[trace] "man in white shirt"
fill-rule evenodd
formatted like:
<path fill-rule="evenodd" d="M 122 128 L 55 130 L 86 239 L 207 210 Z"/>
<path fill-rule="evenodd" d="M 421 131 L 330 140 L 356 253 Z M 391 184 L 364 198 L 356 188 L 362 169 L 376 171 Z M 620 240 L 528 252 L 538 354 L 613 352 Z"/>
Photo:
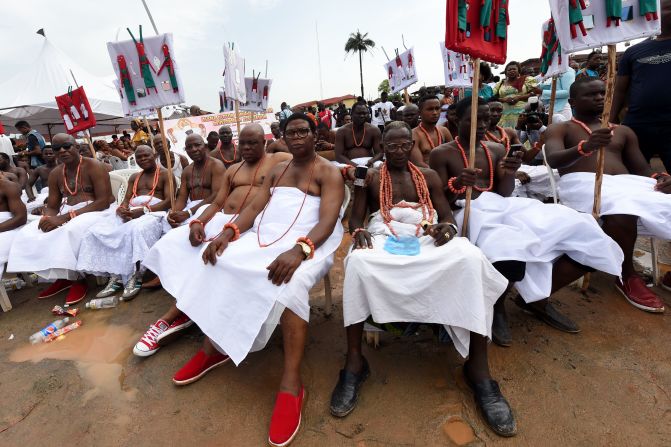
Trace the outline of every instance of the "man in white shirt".
<path fill-rule="evenodd" d="M 388 95 L 386 92 L 382 92 L 380 102 L 376 103 L 372 108 L 372 112 L 373 114 L 371 123 L 379 127 L 381 132 L 384 131 L 384 127 L 387 123 L 391 121 L 391 114 L 394 107 L 393 103 L 388 100 Z"/>

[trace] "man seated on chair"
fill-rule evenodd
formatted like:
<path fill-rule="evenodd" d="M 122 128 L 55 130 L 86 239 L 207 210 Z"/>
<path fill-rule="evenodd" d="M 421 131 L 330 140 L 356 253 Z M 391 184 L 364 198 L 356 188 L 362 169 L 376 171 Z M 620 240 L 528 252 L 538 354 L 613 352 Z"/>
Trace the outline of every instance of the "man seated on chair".
<path fill-rule="evenodd" d="M 592 218 L 562 205 L 546 204 L 534 199 L 509 197 L 514 187 L 515 174 L 521 163 L 522 152 L 507 154 L 503 145 L 484 140 L 490 119 L 489 107 L 482 99 L 478 100 L 475 149 L 475 168 L 469 168 L 468 155 L 471 125 L 471 99 L 467 98 L 457 103 L 458 135 L 455 141 L 434 150 L 431 155 L 431 165 L 439 174 L 449 199 L 455 209 L 463 208 L 467 187 L 473 187 L 468 233 L 469 240 L 480 248 L 493 264 L 519 292 L 515 300 L 516 304 L 556 329 L 571 333 L 579 332 L 577 325 L 557 310 L 549 301 L 550 295 L 590 271 L 599 270 L 619 276 L 622 252 L 615 242 L 604 233 Z M 510 346 L 512 339 L 505 308 L 506 293 L 502 293 L 494 308 L 493 341 L 502 346 Z M 463 211 L 454 213 L 461 227 L 463 221 Z"/>
<path fill-rule="evenodd" d="M 233 132 L 229 125 L 223 125 L 218 131 L 220 143 L 216 149 L 211 151 L 211 156 L 218 159 L 223 162 L 226 168 L 228 168 L 232 165 L 241 161 L 241 156 L 233 139 Z"/>
<path fill-rule="evenodd" d="M 383 139 L 386 162 L 371 174 L 368 187 L 355 187 L 352 215 L 349 222 L 354 244 L 353 250 L 345 260 L 345 277 L 343 293 L 343 310 L 347 336 L 347 359 L 331 398 L 330 411 L 334 416 L 345 417 L 356 407 L 360 387 L 370 373 L 369 365 L 361 352 L 361 340 L 365 320 L 370 317 L 377 323 L 411 322 L 443 324 L 459 353 L 469 359 L 464 366 L 464 374 L 474 390 L 478 407 L 483 411 L 487 424 L 500 434 L 507 436 L 515 434 L 516 426 L 511 408 L 488 372 L 487 339 L 491 334 L 492 306 L 507 284 L 505 278 L 495 270 L 479 249 L 463 238 L 457 237 L 457 228 L 437 174 L 428 168 L 419 168 L 408 161 L 413 147 L 413 134 L 406 122 L 394 121 L 386 126 Z M 362 227 L 368 210 L 372 212 L 367 227 Z"/>
<path fill-rule="evenodd" d="M 304 114 L 295 113 L 287 119 L 284 136 L 294 159 L 280 162 L 267 173 L 260 188 L 236 188 L 237 183 L 254 184 L 262 177 L 260 166 L 272 163 L 286 154 L 263 154 L 263 138 L 260 130 L 241 135 L 241 151 L 262 157 L 253 171 L 244 163 L 228 169 L 225 187 L 234 191 L 226 201 L 225 212 L 238 216 L 231 222 L 229 218 L 208 221 L 203 232 L 202 222 L 194 220 L 190 224 L 198 230 L 190 235 L 195 246 L 208 237 L 198 250 L 202 257 L 199 263 L 184 262 L 188 258 L 180 253 L 180 263 L 167 259 L 164 253 L 146 258 L 145 265 L 160 276 L 165 289 L 177 299 L 177 307 L 191 318 L 207 336 L 203 347 L 172 379 L 176 385 L 185 385 L 196 381 L 213 368 L 231 360 L 238 366 L 251 351 L 262 349 L 280 320 L 284 344 L 284 370 L 270 426 L 269 440 L 272 445 L 286 445 L 298 431 L 304 391 L 300 376 L 300 368 L 306 339 L 309 314 L 308 292 L 329 270 L 343 233 L 339 218 L 344 195 L 344 184 L 339 170 L 315 153 L 316 131 L 314 122 Z M 204 221 L 214 215 L 225 201 L 216 200 L 200 218 Z M 240 207 L 246 203 L 247 193 L 255 193 L 253 200 L 240 211 Z M 242 180 L 235 178 L 237 170 Z"/>
<path fill-rule="evenodd" d="M 172 171 L 175 178 L 181 178 L 182 171 L 189 165 L 189 161 L 185 155 L 178 154 L 171 150 L 171 146 L 170 141 L 166 138 L 166 142 L 170 156 Z M 160 166 L 167 169 L 167 160 L 165 152 L 163 149 L 163 140 L 160 134 L 153 137 L 153 146 L 158 155 Z"/>
<path fill-rule="evenodd" d="M 6 179 L 0 174 L 0 279 L 4 271 L 4 267 L 7 262 L 12 242 L 22 226 L 27 222 L 27 210 L 25 205 L 21 199 L 21 188 L 14 182 Z"/>
<path fill-rule="evenodd" d="M 664 312 L 664 303 L 633 269 L 633 253 L 638 233 L 667 240 L 671 239 L 671 176 L 665 172 L 655 173 L 646 161 L 639 148 L 637 137 L 631 129 L 625 126 L 613 126 L 609 128 L 601 128 L 601 117 L 604 109 L 605 95 L 605 83 L 599 79 L 583 78 L 571 85 L 569 101 L 574 111 L 574 118 L 570 121 L 554 124 L 547 129 L 546 148 L 548 163 L 560 172 L 559 193 L 562 203 L 583 213 L 591 213 L 593 208 L 595 176 L 599 148 L 605 148 L 605 160 L 603 181 L 601 191 L 600 217 L 603 230 L 618 243 L 624 253 L 624 260 L 622 264 L 622 280 L 616 280 L 616 287 L 633 306 L 648 312 Z M 667 274 L 662 281 L 665 286 L 671 287 L 671 275 Z"/>
<path fill-rule="evenodd" d="M 87 290 L 85 281 L 72 282 L 82 277 L 77 271 L 77 261 L 80 250 L 80 245 L 86 230 L 99 224 L 107 219 L 111 213 L 109 206 L 114 201 L 109 176 L 100 163 L 95 160 L 82 157 L 79 153 L 79 146 L 71 135 L 59 133 L 52 140 L 52 148 L 61 163 L 49 176 L 49 194 L 42 218 L 27 225 L 17 234 L 10 250 L 8 272 L 34 272 L 45 279 L 56 280 L 52 285 L 38 295 L 40 299 L 53 296 L 66 289 L 70 289 L 66 297 L 66 305 L 74 304 L 85 298 Z"/>
<path fill-rule="evenodd" d="M 350 165 L 355 167 L 359 165 L 373 166 L 375 162 L 380 161 L 383 155 L 381 148 L 381 133 L 378 127 L 367 122 L 369 115 L 369 110 L 365 102 L 356 102 L 352 108 L 352 122 L 339 128 L 336 132 L 334 147 L 335 158 L 335 162 L 341 166 Z"/>
<path fill-rule="evenodd" d="M 547 167 L 545 165 L 533 166 L 528 164 L 536 155 L 538 151 L 534 149 L 526 152 L 522 158 L 523 163 L 515 174 L 516 179 L 515 186 L 512 196 L 534 198 L 544 201 L 548 198 L 553 197 L 554 194 Z M 505 147 L 507 155 L 511 150 L 511 146 L 521 144 L 519 137 L 515 129 L 509 128 L 502 128 L 499 124 L 503 111 L 503 106 L 501 102 L 497 100 L 490 100 L 488 103 L 490 111 L 490 122 L 485 135 L 485 140 L 501 144 Z M 558 175 L 554 170 L 556 179 L 558 179 Z"/>
<path fill-rule="evenodd" d="M 441 107 L 440 100 L 435 96 L 426 96 L 419 99 L 419 105 L 420 123 L 413 130 L 414 147 L 411 156 L 411 161 L 417 165 L 427 167 L 429 160 L 429 155 L 433 149 L 454 139 L 446 127 L 437 125 L 440 115 Z"/>
<path fill-rule="evenodd" d="M 116 213 L 86 231 L 81 243 L 77 263 L 77 270 L 99 276 L 110 276 L 108 283 L 104 289 L 96 295 L 100 298 L 112 296 L 123 288 L 122 299 L 127 300 L 134 298 L 141 289 L 142 277 L 145 270 L 139 265 L 149 250 L 163 234 L 163 220 L 166 211 L 170 206 L 169 171 L 158 166 L 155 153 L 150 146 L 141 145 L 136 148 L 135 155 L 140 170 L 129 178 L 127 191 L 122 203 L 116 209 Z"/>

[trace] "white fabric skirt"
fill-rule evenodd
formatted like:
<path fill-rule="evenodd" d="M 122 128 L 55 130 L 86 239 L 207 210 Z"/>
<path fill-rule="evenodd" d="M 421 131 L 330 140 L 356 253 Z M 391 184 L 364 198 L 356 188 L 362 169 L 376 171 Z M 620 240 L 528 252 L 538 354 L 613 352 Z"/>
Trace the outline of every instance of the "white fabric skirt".
<path fill-rule="evenodd" d="M 620 276 L 624 256 L 618 244 L 603 232 L 596 221 L 589 215 L 578 212 L 563 205 L 545 204 L 533 199 L 519 198 L 505 198 L 495 193 L 483 192 L 477 199 L 472 201 L 469 225 L 469 239 L 480 248 L 492 263 L 507 260 L 521 261 L 526 263 L 526 271 L 524 279 L 516 284 L 517 290 L 527 303 L 547 298 L 551 293 L 553 261 L 565 254 L 576 262 L 607 273 Z M 463 222 L 463 210 L 454 213 L 460 228 Z"/>
<path fill-rule="evenodd" d="M 206 204 L 200 207 L 194 214 L 194 215 L 188 218 L 179 225 L 181 226 L 188 225 L 192 220 L 197 218 L 209 205 Z M 162 226 L 164 235 L 173 230 L 173 227 L 168 223 L 167 218 L 167 212 L 162 220 Z M 202 198 L 201 200 L 188 201 L 183 210 L 185 211 L 202 202 Z"/>
<path fill-rule="evenodd" d="M 288 284 L 276 286 L 269 281 L 267 268 L 279 255 L 293 247 L 297 238 L 307 235 L 319 220 L 320 197 L 308 196 L 295 224 L 283 238 L 268 247 L 260 248 L 257 240 L 260 215 L 252 229 L 230 244 L 214 265 L 204 265 L 202 255 L 208 243 L 194 249 L 188 241 L 188 227 L 180 227 L 172 231 L 150 251 L 143 264 L 159 276 L 165 290 L 176 298 L 178 308 L 192 319 L 220 350 L 226 352 L 237 365 L 252 351 L 264 347 L 277 324 L 284 308 L 288 308 L 305 321 L 309 320 L 309 291 L 328 271 L 332 265 L 335 252 L 342 240 L 343 226 L 338 222 L 329 238 L 316 250 L 313 258 L 302 263 Z M 263 217 L 260 239 L 262 243 L 269 243 L 280 237 L 287 229 L 300 208 L 305 193 L 293 187 L 277 187 Z M 227 216 L 219 214 L 205 226 L 208 238 L 216 235 L 229 220 Z"/>
<path fill-rule="evenodd" d="M 620 175 L 603 175 L 600 216 L 617 215 L 631 215 L 639 217 L 639 234 L 667 240 L 671 239 L 671 195 L 655 191 L 656 180 L 641 176 L 626 174 Z M 564 175 L 560 178 L 559 187 L 559 192 L 562 203 L 578 211 L 591 214 L 593 205 L 595 173 L 578 172 Z"/>
<path fill-rule="evenodd" d="M 545 165 L 536 166 L 526 165 L 522 165 L 519 170 L 529 175 L 531 181 L 526 184 L 522 184 L 519 180 L 515 179 L 515 188 L 512 194 L 513 197 L 523 197 L 535 199 L 543 201 L 548 198 L 552 198 L 554 194 L 548 170 Z M 557 170 L 553 170 L 553 174 L 555 183 L 559 180 L 559 175 Z"/>
<path fill-rule="evenodd" d="M 7 231 L 0 232 L 0 277 L 4 269 L 5 265 L 9 258 L 10 249 L 13 241 L 18 232 L 24 227 L 20 227 L 15 229 Z M 12 218 L 13 214 L 8 211 L 0 212 L 0 224 Z"/>
<path fill-rule="evenodd" d="M 87 230 L 103 222 L 113 216 L 113 209 L 109 208 L 103 211 L 86 213 L 78 216 L 61 227 L 49 232 L 43 232 L 38 228 L 39 220 L 31 222 L 24 226 L 15 237 L 10 250 L 9 259 L 7 270 L 11 272 L 34 272 L 39 276 L 47 280 L 64 279 L 77 279 L 77 259 L 79 254 L 81 242 Z M 61 210 L 62 215 L 73 209 L 80 209 L 91 202 L 83 202 L 73 206 L 64 205 Z"/>
<path fill-rule="evenodd" d="M 163 232 L 162 222 L 166 213 L 162 211 L 149 213 L 135 219 L 125 222 L 117 215 L 115 206 L 114 215 L 88 229 L 85 234 L 81 243 L 77 264 L 78 271 L 101 276 L 112 274 L 121 276 L 124 283 L 135 271 L 137 262 L 142 261 L 150 249 L 160 238 Z M 160 202 L 158 198 L 146 196 L 138 196 L 131 201 L 130 208 L 136 208 L 148 202 L 150 206 Z"/>

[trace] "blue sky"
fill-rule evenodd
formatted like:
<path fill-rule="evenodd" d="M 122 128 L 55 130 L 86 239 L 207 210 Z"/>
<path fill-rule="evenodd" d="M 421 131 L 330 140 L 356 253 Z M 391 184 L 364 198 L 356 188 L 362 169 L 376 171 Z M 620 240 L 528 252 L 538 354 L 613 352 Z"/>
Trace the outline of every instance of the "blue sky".
<path fill-rule="evenodd" d="M 353 54 L 346 58 L 343 49 L 350 32 L 360 30 L 369 34 L 379 47 L 364 57 L 364 86 L 367 96 L 376 96 L 377 85 L 386 77 L 382 66 L 386 59 L 380 45 L 391 55 L 394 48 L 402 48 L 401 33 L 405 38 L 406 45 L 415 47 L 415 56 L 420 83 L 410 88 L 411 92 L 422 85 L 442 84 L 443 80 L 442 62 L 438 43 L 444 38 L 445 0 L 344 0 L 331 2 L 295 0 L 195 0 L 188 2 L 173 0 L 147 0 L 160 32 L 173 32 L 176 44 L 175 57 L 181 68 L 187 102 L 211 111 L 218 111 L 218 91 L 222 83 L 223 59 L 222 44 L 233 40 L 247 61 L 247 71 L 264 70 L 266 58 L 269 65 L 268 75 L 273 79 L 270 102 L 277 109 L 282 100 L 294 104 L 320 97 L 315 27 L 319 29 L 323 89 L 324 97 L 359 94 L 358 58 Z M 104 44 L 108 41 L 128 38 L 125 27 L 135 30 L 142 23 L 146 35 L 154 33 L 140 0 L 121 0 L 110 2 L 75 0 L 56 2 L 45 0 L 24 0 L 18 3 L 7 0 L 2 4 L 3 24 L 0 28 L 0 41 L 4 42 L 1 60 L 0 82 L 10 77 L 13 71 L 27 64 L 36 57 L 42 38 L 34 32 L 43 26 L 50 40 L 89 71 L 100 76 L 110 76 L 113 70 Z M 540 26 L 549 16 L 548 2 L 543 0 L 510 0 L 511 25 L 508 50 L 509 60 L 522 60 L 540 55 Z"/>

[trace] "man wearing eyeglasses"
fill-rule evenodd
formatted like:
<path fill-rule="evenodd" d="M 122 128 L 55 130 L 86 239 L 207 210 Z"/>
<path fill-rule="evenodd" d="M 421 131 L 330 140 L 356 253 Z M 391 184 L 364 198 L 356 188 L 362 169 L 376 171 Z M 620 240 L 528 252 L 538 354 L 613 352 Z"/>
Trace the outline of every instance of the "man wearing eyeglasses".
<path fill-rule="evenodd" d="M 373 166 L 375 162 L 380 161 L 383 155 L 381 147 L 381 133 L 377 126 L 367 123 L 369 113 L 367 105 L 362 102 L 357 102 L 352 108 L 352 123 L 343 126 L 336 131 L 334 151 L 335 149 L 335 161 L 343 166 L 348 165 L 355 167 L 361 165 Z"/>
<path fill-rule="evenodd" d="M 492 307 L 499 295 L 506 289 L 507 281 L 495 269 L 480 250 L 463 238 L 457 237 L 457 227 L 439 177 L 434 170 L 419 167 L 409 162 L 414 142 L 412 131 L 407 123 L 396 121 L 386 125 L 383 141 L 386 161 L 379 170 L 374 170 L 367 188 L 357 187 L 349 225 L 354 244 L 353 249 L 345 261 L 345 277 L 343 293 L 343 310 L 347 336 L 347 358 L 331 397 L 330 410 L 335 417 L 344 417 L 355 409 L 360 389 L 370 373 L 370 367 L 361 352 L 361 341 L 365 320 L 374 325 L 390 326 L 403 333 L 413 333 L 410 323 L 432 323 L 453 340 L 456 349 L 464 357 L 469 357 L 463 372 L 468 380 L 475 383 L 497 384 L 489 376 L 487 353 L 487 338 L 490 334 Z M 497 411 L 496 421 L 502 433 L 509 436 L 515 433 L 514 418 L 505 398 L 498 393 L 498 407 L 485 409 L 487 418 Z M 366 227 L 364 223 L 368 209 L 372 212 Z"/>
<path fill-rule="evenodd" d="M 56 280 L 52 285 L 39 294 L 38 299 L 48 298 L 70 288 L 66 298 L 66 305 L 74 304 L 86 298 L 87 286 L 81 275 L 76 272 L 77 259 L 81 242 L 86 230 L 110 216 L 109 205 L 114 199 L 108 174 L 100 163 L 93 159 L 82 157 L 79 153 L 79 145 L 72 136 L 61 133 L 54 136 L 52 143 L 52 148 L 61 163 L 49 176 L 49 193 L 43 215 L 40 219 L 25 226 L 16 237 L 9 254 L 8 272 L 34 272 L 45 279 Z"/>

